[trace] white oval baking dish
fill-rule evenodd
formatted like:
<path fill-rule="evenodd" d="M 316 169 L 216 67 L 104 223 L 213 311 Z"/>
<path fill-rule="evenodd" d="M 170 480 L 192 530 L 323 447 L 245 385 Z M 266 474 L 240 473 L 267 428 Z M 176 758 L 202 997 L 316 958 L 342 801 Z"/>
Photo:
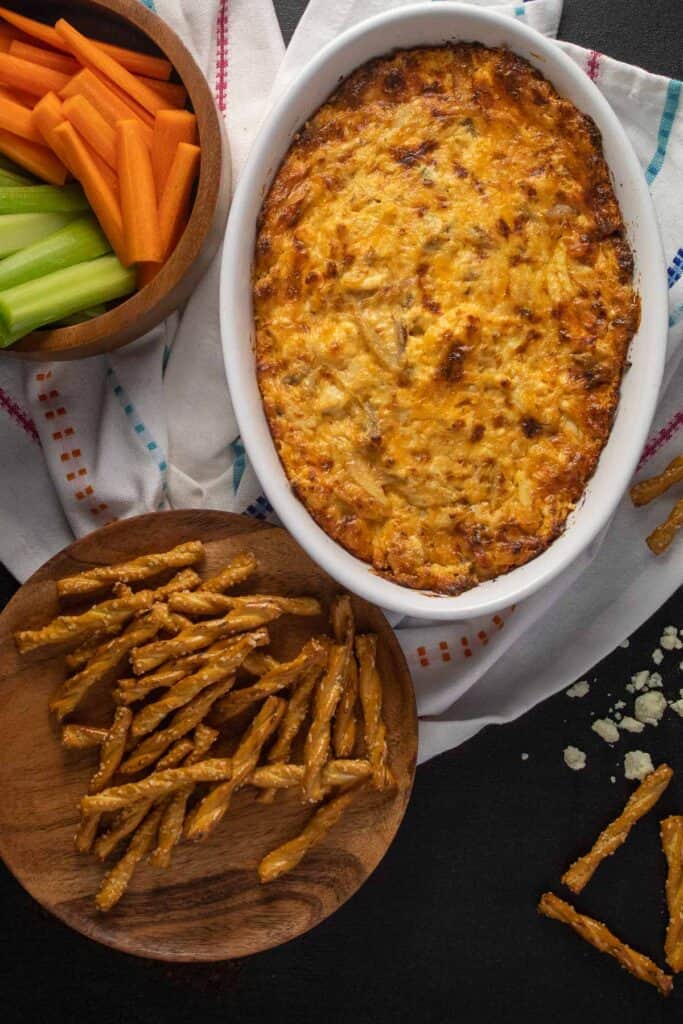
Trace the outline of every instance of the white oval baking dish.
<path fill-rule="evenodd" d="M 667 295 L 662 251 L 653 210 L 642 169 L 614 112 L 588 77 L 556 44 L 516 20 L 482 8 L 444 1 L 437 3 L 422 3 L 394 10 L 361 23 L 330 43 L 303 69 L 261 127 L 233 200 L 224 250 L 221 278 L 221 327 L 225 362 L 230 391 L 246 451 L 272 505 L 285 526 L 314 560 L 348 589 L 385 608 L 405 615 L 444 620 L 462 620 L 491 613 L 524 599 L 567 569 L 606 527 L 636 467 L 654 413 L 664 365 L 667 325 Z M 491 47 L 505 46 L 531 62 L 575 105 L 593 118 L 602 133 L 603 145 L 635 258 L 635 278 L 642 302 L 642 321 L 630 349 L 631 368 L 625 375 L 613 428 L 594 475 L 562 534 L 547 550 L 528 563 L 456 597 L 417 591 L 383 578 L 325 534 L 293 494 L 275 448 L 261 402 L 254 365 L 251 275 L 256 223 L 262 201 L 295 133 L 350 72 L 370 59 L 400 48 L 441 44 L 451 41 L 477 41 Z"/>

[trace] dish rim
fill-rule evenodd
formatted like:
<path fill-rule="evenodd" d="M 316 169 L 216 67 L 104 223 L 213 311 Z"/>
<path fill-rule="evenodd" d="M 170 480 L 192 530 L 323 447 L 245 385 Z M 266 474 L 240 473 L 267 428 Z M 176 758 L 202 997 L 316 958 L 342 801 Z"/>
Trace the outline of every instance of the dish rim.
<path fill-rule="evenodd" d="M 532 595 L 575 562 L 607 527 L 637 466 L 655 411 L 665 363 L 668 304 L 662 247 L 645 176 L 621 123 L 601 92 L 578 65 L 551 40 L 517 20 L 491 10 L 446 0 L 435 3 L 417 3 L 368 18 L 330 42 L 300 71 L 265 118 L 238 184 L 228 225 L 221 266 L 220 317 L 224 360 L 233 407 L 246 452 L 269 500 L 283 525 L 322 568 L 347 588 L 389 611 L 421 618 L 457 621 L 492 614 Z M 498 43 L 530 60 L 563 95 L 555 80 L 560 77 L 575 94 L 571 100 L 594 119 L 600 131 L 614 187 L 636 262 L 634 282 L 641 296 L 641 322 L 628 351 L 636 366 L 623 377 L 615 416 L 597 466 L 561 535 L 534 559 L 454 597 L 410 588 L 384 577 L 325 533 L 293 492 L 271 437 L 254 367 L 251 283 L 256 217 L 273 178 L 295 134 L 343 78 L 368 60 L 399 49 L 459 41 L 479 41 L 479 34 L 501 36 Z M 341 65 L 345 69 L 330 82 L 332 69 Z"/>

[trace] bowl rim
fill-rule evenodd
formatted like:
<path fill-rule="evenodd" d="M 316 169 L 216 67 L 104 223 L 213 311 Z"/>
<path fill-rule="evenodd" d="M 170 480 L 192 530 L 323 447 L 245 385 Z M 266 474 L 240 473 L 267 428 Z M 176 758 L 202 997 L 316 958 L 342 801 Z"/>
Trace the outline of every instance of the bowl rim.
<path fill-rule="evenodd" d="M 609 103 L 581 68 L 555 43 L 520 21 L 486 8 L 442 0 L 438 4 L 421 2 L 385 12 L 357 24 L 323 47 L 293 80 L 262 123 L 235 192 L 222 258 L 220 296 L 221 333 L 225 365 L 234 411 L 248 457 L 280 521 L 321 567 L 348 589 L 392 612 L 424 619 L 456 621 L 491 614 L 531 596 L 566 569 L 600 537 L 610 521 L 635 470 L 655 412 L 665 363 L 668 305 L 663 253 L 653 207 L 644 175 L 628 137 Z M 324 532 L 292 491 L 271 436 L 260 396 L 256 408 L 253 400 L 254 362 L 251 336 L 233 326 L 233 313 L 246 302 L 238 281 L 247 261 L 251 277 L 253 241 L 245 254 L 245 239 L 254 239 L 255 221 L 249 210 L 258 191 L 259 206 L 295 133 L 320 104 L 308 107 L 302 99 L 337 54 L 341 53 L 346 66 L 344 77 L 371 57 L 353 60 L 353 46 L 366 36 L 406 24 L 414 29 L 414 43 L 388 44 L 377 55 L 409 46 L 437 45 L 420 40 L 420 28 L 428 21 L 443 28 L 443 41 L 476 40 L 478 28 L 498 28 L 511 51 L 525 44 L 542 64 L 542 72 L 552 80 L 554 71 L 565 76 L 582 97 L 601 132 L 619 141 L 619 158 L 608 163 L 612 178 L 627 182 L 631 191 L 630 210 L 634 250 L 648 250 L 655 270 L 645 260 L 638 286 L 642 303 L 640 333 L 645 327 L 652 344 L 649 351 L 649 387 L 643 386 L 628 441 L 606 467 L 603 462 L 623 404 L 625 377 L 611 429 L 594 473 L 562 534 L 534 559 L 491 581 L 486 581 L 455 597 L 410 588 L 383 577 Z M 610 493 L 589 520 L 578 516 L 593 482 L 600 472 L 609 472 Z M 283 123 L 293 125 L 284 149 L 272 139 Z M 298 104 L 309 111 L 305 116 L 294 115 Z M 249 322 L 253 324 L 249 289 Z M 264 420 L 269 440 L 263 437 Z"/>
<path fill-rule="evenodd" d="M 81 0 L 72 10 L 98 8 L 131 25 L 171 62 L 180 80 L 187 90 L 190 103 L 197 117 L 199 144 L 209 150 L 208 137 L 219 140 L 216 157 L 221 162 L 218 175 L 207 159 L 201 160 L 196 195 L 186 228 L 172 253 L 152 282 L 132 294 L 112 309 L 85 323 L 67 327 L 35 331 L 8 348 L 0 349 L 0 355 L 25 360 L 70 360 L 111 351 L 137 339 L 164 320 L 179 303 L 170 300 L 174 291 L 181 288 L 188 275 L 194 279 L 202 274 L 208 262 L 202 250 L 213 234 L 218 248 L 229 205 L 231 169 L 227 135 L 209 83 L 190 50 L 171 26 L 158 14 L 144 3 L 127 0 Z M 222 205 L 224 209 L 218 232 L 213 222 Z M 60 8 L 59 0 L 49 0 L 56 8 Z"/>

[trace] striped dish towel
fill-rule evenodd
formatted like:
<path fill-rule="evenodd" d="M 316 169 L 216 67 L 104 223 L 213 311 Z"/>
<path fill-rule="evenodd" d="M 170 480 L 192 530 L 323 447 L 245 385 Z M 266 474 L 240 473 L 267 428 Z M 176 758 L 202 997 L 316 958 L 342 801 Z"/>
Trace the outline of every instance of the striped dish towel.
<path fill-rule="evenodd" d="M 218 267 L 216 263 L 181 314 L 119 353 L 70 364 L 23 365 L 7 359 L 0 360 L 0 476 L 0 558 L 20 580 L 72 538 L 114 519 L 146 511 L 174 507 L 217 507 L 272 519 L 272 512 L 246 459 L 226 391 L 218 328 Z M 522 605 L 486 620 L 461 624 L 394 623 L 416 683 L 421 721 L 421 760 L 462 742 L 486 724 L 509 721 L 582 674 L 642 623 L 683 580 L 683 544 L 655 562 L 642 539 L 667 510 L 668 499 L 636 513 L 624 499 L 607 533 L 568 573 Z M 236 178 L 268 102 L 322 45 L 355 22 L 398 4 L 385 0 L 311 0 L 286 54 L 270 0 L 145 0 L 179 32 L 206 71 L 227 124 Z M 668 266 L 671 306 L 667 376 L 655 424 L 640 465 L 649 473 L 660 469 L 681 446 L 683 435 L 683 366 L 683 219 L 679 199 L 683 168 L 683 115 L 680 84 L 565 43 L 559 43 L 605 94 L 622 121 L 640 159 L 657 210 Z M 529 0 L 521 5 L 475 0 L 525 22 L 548 36 L 557 35 L 563 0 Z"/>

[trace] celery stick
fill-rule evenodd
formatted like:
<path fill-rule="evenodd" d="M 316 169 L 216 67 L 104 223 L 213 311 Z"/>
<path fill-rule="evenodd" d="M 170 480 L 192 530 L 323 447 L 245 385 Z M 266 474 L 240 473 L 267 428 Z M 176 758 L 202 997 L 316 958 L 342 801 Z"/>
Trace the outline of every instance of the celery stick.
<path fill-rule="evenodd" d="M 38 184 L 38 180 L 23 168 L 19 168 L 17 165 L 2 154 L 0 154 L 0 170 L 1 170 L 11 175 L 13 179 L 19 180 L 19 183 L 27 185 Z"/>
<path fill-rule="evenodd" d="M 68 326 L 77 325 L 88 321 L 107 312 L 107 307 L 103 304 L 99 304 L 75 313 L 62 319 L 56 326 Z"/>
<path fill-rule="evenodd" d="M 5 188 L 23 187 L 30 186 L 34 183 L 29 179 L 6 169 L 0 168 L 0 187 Z"/>
<path fill-rule="evenodd" d="M 86 308 L 130 294 L 136 287 L 136 275 L 134 269 L 125 269 L 116 256 L 108 255 L 63 269 L 34 280 L 26 282 L 0 292 L 0 320 L 12 342 L 35 329 L 61 319 Z"/>
<path fill-rule="evenodd" d="M 79 185 L 70 185 L 62 187 L 47 185 L 29 186 L 20 187 L 0 187 L 0 214 L 35 213 L 78 213 L 88 211 L 89 207 L 82 190 Z"/>
<path fill-rule="evenodd" d="M 88 216 L 72 221 L 57 231 L 13 254 L 0 262 L 0 291 L 73 265 L 94 259 L 111 251 L 111 247 L 94 217 Z"/>
<path fill-rule="evenodd" d="M 74 219 L 74 215 L 61 213 L 25 213 L 0 216 L 0 258 L 7 256 L 60 229 Z"/>

